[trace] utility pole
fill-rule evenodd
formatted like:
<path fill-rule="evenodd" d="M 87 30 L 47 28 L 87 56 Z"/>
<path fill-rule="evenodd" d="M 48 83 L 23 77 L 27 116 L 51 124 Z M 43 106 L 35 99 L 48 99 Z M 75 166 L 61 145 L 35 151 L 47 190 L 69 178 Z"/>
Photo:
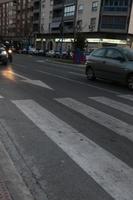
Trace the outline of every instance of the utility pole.
<path fill-rule="evenodd" d="M 65 3 L 64 0 L 62 0 L 62 10 L 63 8 L 62 13 L 61 22 L 60 26 L 61 40 L 61 45 L 60 49 L 61 57 L 62 57 L 63 50 L 63 46 L 64 34 L 64 12 L 65 6 L 64 8 Z"/>
<path fill-rule="evenodd" d="M 77 28 L 77 18 L 78 4 L 78 0 L 75 0 L 75 7 L 74 20 L 74 27 L 73 31 L 74 43 L 75 43 L 76 36 Z"/>

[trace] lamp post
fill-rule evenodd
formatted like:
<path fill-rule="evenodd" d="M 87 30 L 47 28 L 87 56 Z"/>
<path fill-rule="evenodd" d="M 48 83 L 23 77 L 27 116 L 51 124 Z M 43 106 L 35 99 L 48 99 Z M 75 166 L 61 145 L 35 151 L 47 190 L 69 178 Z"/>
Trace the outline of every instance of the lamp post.
<path fill-rule="evenodd" d="M 62 50 L 63 52 L 63 47 L 64 33 L 64 12 L 65 6 L 64 8 L 65 3 L 64 0 L 62 2 L 62 14 L 60 26 L 61 42 L 61 45 L 60 50 L 61 56 L 62 58 L 62 52 L 63 54 Z"/>
<path fill-rule="evenodd" d="M 74 27 L 73 31 L 74 43 L 75 43 L 76 36 L 77 28 L 77 16 L 78 4 L 78 0 L 75 0 L 75 6 L 74 19 Z"/>

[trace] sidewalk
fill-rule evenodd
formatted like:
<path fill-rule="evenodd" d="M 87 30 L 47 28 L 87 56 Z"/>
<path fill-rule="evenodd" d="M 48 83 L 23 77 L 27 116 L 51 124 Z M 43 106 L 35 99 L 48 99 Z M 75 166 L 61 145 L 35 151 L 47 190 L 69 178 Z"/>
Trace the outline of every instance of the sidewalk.
<path fill-rule="evenodd" d="M 0 166 L 0 200 L 13 200 L 10 195 L 8 189 L 6 185 L 6 180 L 5 180 Z"/>

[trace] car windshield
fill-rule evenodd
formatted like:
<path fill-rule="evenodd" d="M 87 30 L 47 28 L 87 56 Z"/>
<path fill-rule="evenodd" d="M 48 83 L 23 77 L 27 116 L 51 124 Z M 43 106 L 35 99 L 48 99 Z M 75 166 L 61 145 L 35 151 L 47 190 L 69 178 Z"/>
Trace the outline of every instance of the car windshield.
<path fill-rule="evenodd" d="M 133 61 L 133 49 L 130 49 L 127 48 L 123 49 L 124 56 L 125 55 L 128 59 L 129 61 Z"/>

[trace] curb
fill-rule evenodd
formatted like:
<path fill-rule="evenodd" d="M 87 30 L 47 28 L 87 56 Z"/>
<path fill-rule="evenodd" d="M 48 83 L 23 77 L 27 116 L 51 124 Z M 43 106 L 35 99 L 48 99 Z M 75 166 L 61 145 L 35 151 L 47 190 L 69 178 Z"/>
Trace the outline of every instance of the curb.
<path fill-rule="evenodd" d="M 6 185 L 6 181 L 4 180 L 2 171 L 0 168 L 0 200 L 12 200 L 11 196 Z"/>
<path fill-rule="evenodd" d="M 62 64 L 76 67 L 85 67 L 85 64 L 74 64 L 62 62 L 49 59 L 45 59 L 46 62 L 58 64 Z"/>

